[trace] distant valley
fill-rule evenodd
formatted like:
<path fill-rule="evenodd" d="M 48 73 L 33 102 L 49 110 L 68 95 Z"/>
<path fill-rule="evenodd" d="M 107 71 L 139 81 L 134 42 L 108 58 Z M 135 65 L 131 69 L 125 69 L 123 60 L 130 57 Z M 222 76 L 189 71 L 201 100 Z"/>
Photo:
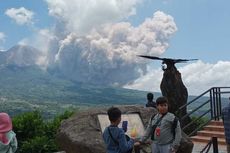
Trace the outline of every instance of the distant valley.
<path fill-rule="evenodd" d="M 121 88 L 92 85 L 84 83 L 74 82 L 56 77 L 51 75 L 47 72 L 42 70 L 35 66 L 21 67 L 14 65 L 8 65 L 0 68 L 1 77 L 0 78 L 0 106 L 1 104 L 0 111 L 6 111 L 12 114 L 17 114 L 23 112 L 39 109 L 46 113 L 47 116 L 51 116 L 55 114 L 63 112 L 63 110 L 67 109 L 76 108 L 82 109 L 90 107 L 101 106 L 99 107 L 117 104 L 143 104 L 144 106 L 146 93 L 147 92 L 134 90 L 125 89 Z M 159 94 L 157 92 L 156 96 Z"/>

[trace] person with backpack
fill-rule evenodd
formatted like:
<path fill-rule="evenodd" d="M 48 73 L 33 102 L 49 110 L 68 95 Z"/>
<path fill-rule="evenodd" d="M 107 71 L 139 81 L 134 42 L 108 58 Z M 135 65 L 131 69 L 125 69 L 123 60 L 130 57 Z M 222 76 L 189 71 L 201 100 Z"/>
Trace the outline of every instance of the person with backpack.
<path fill-rule="evenodd" d="M 168 111 L 168 99 L 165 97 L 158 97 L 156 101 L 158 113 L 150 119 L 147 127 L 144 134 L 141 138 L 139 142 L 140 144 L 146 142 L 149 137 L 151 136 L 152 144 L 152 153 L 176 153 L 180 144 L 181 138 L 182 138 L 181 131 L 180 123 L 179 122 L 175 115 L 169 112 Z"/>
<path fill-rule="evenodd" d="M 16 152 L 17 146 L 18 145 L 17 142 L 16 135 L 12 130 L 12 123 L 11 119 L 7 113 L 0 113 L 0 153 L 12 153 Z"/>
<path fill-rule="evenodd" d="M 119 124 L 121 120 L 121 110 L 116 107 L 112 107 L 108 109 L 107 113 L 111 124 L 107 127 L 105 129 L 103 133 L 103 138 L 106 145 L 106 147 L 107 153 L 132 153 L 132 151 L 134 144 L 134 139 L 130 138 L 129 140 L 127 139 L 125 133 L 123 129 L 118 127 Z"/>
<path fill-rule="evenodd" d="M 153 93 L 147 93 L 147 100 L 146 107 L 151 107 L 156 108 L 156 103 L 157 102 L 153 101 L 154 95 Z"/>

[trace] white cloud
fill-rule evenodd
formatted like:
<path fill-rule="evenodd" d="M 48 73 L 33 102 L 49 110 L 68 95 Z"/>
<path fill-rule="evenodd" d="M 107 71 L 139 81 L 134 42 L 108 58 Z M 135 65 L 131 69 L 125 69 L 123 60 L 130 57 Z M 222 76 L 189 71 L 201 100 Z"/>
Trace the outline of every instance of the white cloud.
<path fill-rule="evenodd" d="M 5 37 L 6 37 L 4 33 L 2 32 L 0 32 L 0 42 L 4 42 L 5 41 Z"/>
<path fill-rule="evenodd" d="M 218 62 L 214 64 L 204 63 L 202 61 L 198 61 L 198 62 L 190 64 L 181 68 L 180 70 L 182 74 L 182 75 L 185 85 L 189 87 L 188 91 L 193 94 L 200 94 L 205 91 L 212 87 L 219 86 L 225 86 L 230 85 L 230 79 L 228 79 L 230 75 L 230 61 L 218 61 Z"/>
<path fill-rule="evenodd" d="M 22 7 L 18 9 L 14 8 L 7 9 L 5 12 L 5 14 L 14 20 L 15 20 L 16 23 L 20 25 L 26 25 L 33 24 L 33 20 L 32 22 L 34 14 L 32 11 L 28 10 L 23 7 Z"/>
<path fill-rule="evenodd" d="M 0 50 L 3 50 L 5 48 L 1 45 L 5 42 L 5 37 L 6 37 L 4 33 L 2 32 L 0 32 Z"/>
<path fill-rule="evenodd" d="M 134 89 L 139 90 L 149 91 L 156 92 L 160 92 L 160 83 L 162 79 L 163 75 L 163 72 L 161 68 L 157 69 L 148 68 L 148 73 L 142 76 L 133 82 L 133 83 L 125 85 L 124 88 Z"/>
<path fill-rule="evenodd" d="M 178 69 L 182 76 L 182 79 L 189 92 L 189 95 L 198 95 L 204 92 L 212 87 L 225 86 L 230 84 L 230 79 L 228 79 L 230 75 L 230 62 L 228 61 L 220 61 L 214 64 L 205 63 L 201 61 L 199 61 L 194 63 L 181 67 Z M 151 69 L 152 70 L 149 70 L 147 74 L 136 80 L 133 84 L 124 86 L 127 88 L 142 90 L 151 91 L 155 91 L 160 92 L 160 83 L 162 78 L 162 74 L 160 69 L 155 70 Z"/>
<path fill-rule="evenodd" d="M 63 22 L 68 30 L 69 31 L 73 31 L 79 33 L 83 33 L 87 32 L 94 27 L 96 27 L 99 25 L 110 22 L 116 22 L 135 14 L 136 12 L 135 7 L 138 3 L 142 1 L 143 0 L 67 0 L 69 1 L 63 0 L 45 0 L 48 4 L 49 8 L 49 14 L 52 16 L 56 17 L 59 21 Z"/>

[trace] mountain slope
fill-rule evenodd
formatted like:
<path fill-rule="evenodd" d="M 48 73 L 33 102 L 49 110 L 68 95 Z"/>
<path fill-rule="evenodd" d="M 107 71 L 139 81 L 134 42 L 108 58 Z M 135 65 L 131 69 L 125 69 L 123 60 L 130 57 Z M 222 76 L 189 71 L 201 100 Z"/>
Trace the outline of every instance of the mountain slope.
<path fill-rule="evenodd" d="M 59 111 L 63 111 L 63 108 L 76 107 L 83 108 L 88 107 L 101 106 L 105 106 L 117 104 L 135 104 L 139 103 L 144 105 L 145 101 L 146 92 L 126 89 L 121 88 L 94 86 L 96 85 L 85 84 L 77 82 L 73 82 L 59 78 L 49 74 L 48 72 L 42 70 L 38 67 L 34 66 L 27 66 L 21 67 L 14 65 L 8 65 L 0 68 L 0 103 L 3 107 L 0 108 L 0 111 L 5 111 L 7 110 L 13 114 L 22 112 L 29 111 L 36 109 L 40 109 L 47 112 L 47 115 L 57 114 Z M 49 112 L 45 111 L 49 109 Z"/>

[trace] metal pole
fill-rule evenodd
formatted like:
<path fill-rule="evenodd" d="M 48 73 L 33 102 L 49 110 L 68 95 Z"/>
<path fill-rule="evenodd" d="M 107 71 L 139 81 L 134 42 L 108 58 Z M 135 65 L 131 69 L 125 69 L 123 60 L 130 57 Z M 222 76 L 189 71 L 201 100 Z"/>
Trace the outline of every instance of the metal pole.
<path fill-rule="evenodd" d="M 212 137 L 213 147 L 213 153 L 218 153 L 218 144 L 217 137 Z"/>
<path fill-rule="evenodd" d="M 219 122 L 220 112 L 220 99 L 219 101 L 220 93 L 220 88 L 218 87 L 216 87 L 216 101 L 217 115 L 217 119 Z"/>
<path fill-rule="evenodd" d="M 222 111 L 221 98 L 221 89 L 220 87 L 218 91 L 219 93 L 219 98 L 218 96 L 219 100 L 218 99 L 219 103 L 219 105 L 218 103 L 219 107 L 219 121 L 221 118 Z"/>
<path fill-rule="evenodd" d="M 214 117 L 213 105 L 212 94 L 212 89 L 210 89 L 210 100 L 211 114 L 211 119 L 215 118 Z"/>
<path fill-rule="evenodd" d="M 212 89 L 213 93 L 212 91 L 213 105 L 214 119 L 216 122 L 217 118 L 217 114 L 216 111 L 217 113 L 216 102 L 216 98 L 215 93 L 216 89 L 215 91 L 216 88 L 214 88 Z"/>

